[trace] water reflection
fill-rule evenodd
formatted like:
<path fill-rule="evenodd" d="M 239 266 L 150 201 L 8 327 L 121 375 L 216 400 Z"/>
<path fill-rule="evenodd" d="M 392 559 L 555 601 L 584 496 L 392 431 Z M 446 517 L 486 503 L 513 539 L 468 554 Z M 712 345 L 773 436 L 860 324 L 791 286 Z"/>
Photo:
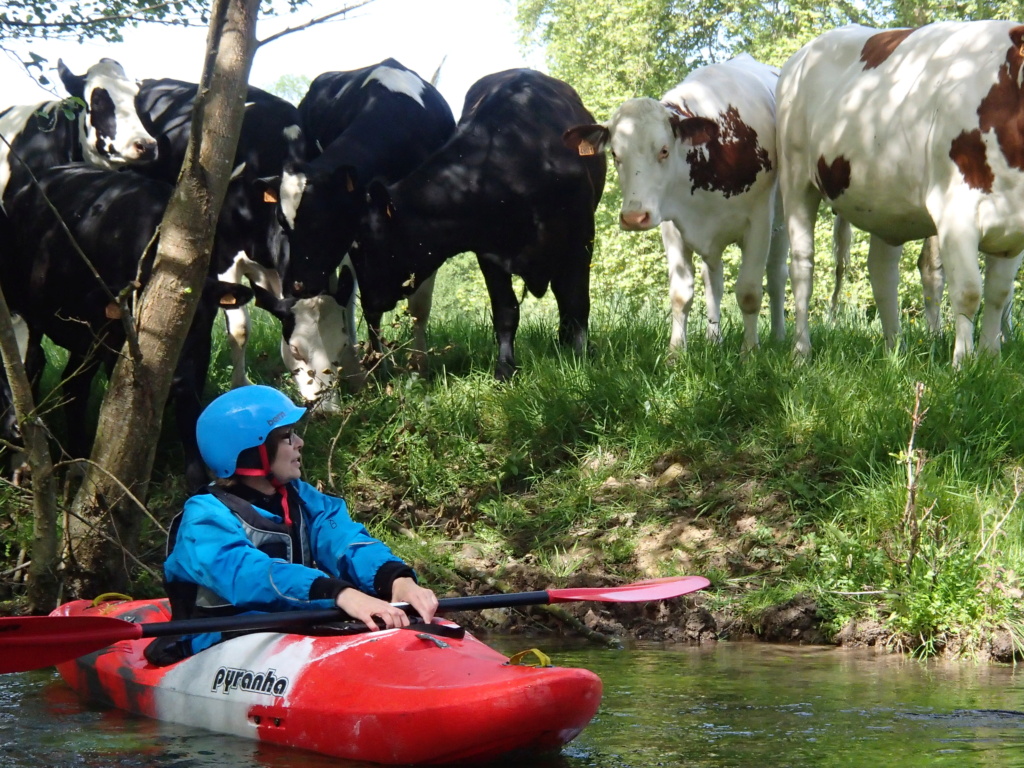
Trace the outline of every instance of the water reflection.
<path fill-rule="evenodd" d="M 1024 764 L 1024 692 L 1017 669 L 1007 666 L 922 662 L 864 652 L 751 644 L 724 644 L 710 648 L 636 648 L 620 651 L 581 646 L 563 647 L 551 654 L 557 664 L 589 667 L 601 676 L 606 687 L 602 706 L 592 725 L 561 754 L 544 759 L 512 760 L 507 764 L 535 768 L 652 768 L 657 765 L 696 768 L 920 768 L 953 767 L 1018 768 Z M 0 677 L 0 768 L 122 767 L 140 768 L 365 768 L 357 764 L 82 706 L 51 671 Z M 518 638 L 489 641 L 507 654 L 521 649 L 530 642 Z"/>

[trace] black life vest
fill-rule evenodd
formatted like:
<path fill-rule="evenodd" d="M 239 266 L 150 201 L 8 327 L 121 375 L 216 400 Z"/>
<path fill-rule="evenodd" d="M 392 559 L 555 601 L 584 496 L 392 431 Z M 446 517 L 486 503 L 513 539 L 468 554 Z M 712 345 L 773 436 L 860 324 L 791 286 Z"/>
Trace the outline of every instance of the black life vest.
<path fill-rule="evenodd" d="M 215 485 L 211 485 L 204 489 L 228 508 L 240 521 L 247 537 L 255 547 L 272 558 L 315 568 L 303 506 L 296 493 L 289 489 L 294 509 L 300 510 L 292 522 L 298 533 L 294 539 L 292 527 L 261 514 L 251 503 Z M 234 615 L 242 611 L 209 588 L 191 582 L 165 581 L 164 585 L 170 601 L 173 619 Z M 169 531 L 166 554 L 170 555 L 175 545 L 182 516 L 180 512 L 173 520 Z M 298 540 L 298 552 L 293 544 Z"/>

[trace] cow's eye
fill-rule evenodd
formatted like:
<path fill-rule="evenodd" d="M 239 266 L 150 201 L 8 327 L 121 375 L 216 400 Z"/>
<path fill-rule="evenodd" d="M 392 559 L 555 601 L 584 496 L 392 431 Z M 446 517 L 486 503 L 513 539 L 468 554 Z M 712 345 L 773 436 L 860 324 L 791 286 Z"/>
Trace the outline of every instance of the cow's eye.
<path fill-rule="evenodd" d="M 659 161 L 663 161 L 667 159 L 669 155 L 669 150 L 667 146 L 663 146 L 660 151 L 658 157 Z"/>

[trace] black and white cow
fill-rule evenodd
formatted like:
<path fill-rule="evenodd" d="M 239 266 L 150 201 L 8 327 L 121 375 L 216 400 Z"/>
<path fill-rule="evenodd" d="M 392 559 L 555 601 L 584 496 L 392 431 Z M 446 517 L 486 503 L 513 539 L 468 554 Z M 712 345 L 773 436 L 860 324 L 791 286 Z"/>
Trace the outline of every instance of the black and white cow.
<path fill-rule="evenodd" d="M 18 313 L 28 326 L 28 368 L 37 373 L 42 362 L 40 340 L 44 334 L 69 353 L 62 380 L 67 403 L 68 451 L 75 457 L 87 456 L 91 441 L 86 416 L 90 384 L 100 365 L 111 366 L 125 339 L 114 296 L 137 279 L 143 285 L 149 277 L 156 246 L 154 236 L 173 188 L 170 184 L 133 173 L 117 173 L 82 164 L 55 167 L 39 175 L 39 186 L 30 185 L 8 200 L 12 246 L 0 252 L 0 282 L 12 312 Z M 196 443 L 195 428 L 209 361 L 211 325 L 220 301 L 245 303 L 252 295 L 248 288 L 210 280 L 206 285 L 171 387 L 187 464 L 186 477 L 190 488 L 207 481 Z M 71 243 L 63 227 L 58 224 L 45 195 L 101 278 L 97 279 Z"/>
<path fill-rule="evenodd" d="M 582 353 L 586 346 L 590 305 L 589 276 L 594 236 L 594 211 L 605 186 L 606 162 L 603 154 L 581 157 L 563 143 L 563 133 L 573 125 L 595 122 L 575 91 L 566 83 L 533 70 L 515 69 L 488 75 L 470 87 L 455 135 L 410 175 L 389 187 L 377 182 L 370 185 L 370 207 L 353 256 L 363 306 L 370 312 L 385 312 L 432 275 L 445 260 L 461 252 L 473 251 L 483 272 L 491 302 L 498 345 L 497 378 L 509 378 L 515 371 L 514 339 L 519 323 L 519 302 L 512 286 L 512 275 L 522 276 L 528 290 L 539 298 L 551 287 L 559 308 L 559 340 Z"/>
<path fill-rule="evenodd" d="M 285 275 L 285 292 L 300 298 L 287 304 L 287 311 L 276 310 L 286 326 L 281 350 L 305 399 L 314 400 L 334 384 L 334 371 L 339 370 L 352 388 L 359 385 L 363 376 L 355 354 L 355 283 L 347 253 L 355 241 L 360 221 L 366 210 L 366 187 L 371 180 L 393 183 L 412 171 L 454 134 L 455 122 L 449 105 L 432 85 L 392 58 L 358 70 L 323 73 L 314 80 L 298 108 L 307 142 L 322 149 L 318 156 L 306 163 L 289 163 L 279 183 L 280 217 L 288 232 L 290 259 Z M 425 328 L 431 307 L 432 281 L 426 281 L 410 300 L 418 365 L 423 365 L 426 349 Z M 381 352 L 379 333 L 380 314 L 364 306 L 373 350 Z"/>
<path fill-rule="evenodd" d="M 98 167 L 112 170 L 151 163 L 157 158 L 157 142 L 143 125 L 136 111 L 134 102 L 138 89 L 137 84 L 126 76 L 120 64 L 105 57 L 89 68 L 85 75 L 74 75 L 62 61 L 58 61 L 58 70 L 71 96 L 80 99 L 80 103 L 53 101 L 9 107 L 0 112 L 0 205 L 4 207 L 9 199 L 32 183 L 32 177 L 60 164 L 82 161 Z M 19 437 L 6 376 L 0 375 L 0 435 L 15 442 Z M 9 244 L 12 236 L 5 227 L 0 227 L 0 243 Z"/>
<path fill-rule="evenodd" d="M 31 183 L 31 175 L 61 164 L 82 161 L 101 168 L 116 170 L 127 166 L 151 163 L 157 159 L 157 142 L 142 123 L 135 109 L 135 98 L 138 92 L 137 83 L 127 78 L 120 64 L 106 57 L 94 65 L 82 76 L 74 75 L 62 62 L 58 62 L 58 70 L 71 96 L 81 99 L 86 105 L 84 109 L 72 107 L 73 119 L 67 118 L 62 102 L 56 101 L 9 107 L 0 113 L 0 133 L 6 141 L 0 141 L 0 202 Z"/>
<path fill-rule="evenodd" d="M 211 261 L 211 271 L 225 281 L 240 283 L 244 277 L 281 296 L 280 274 L 288 254 L 283 232 L 277 221 L 275 205 L 264 198 L 265 185 L 260 178 L 282 173 L 287 158 L 305 158 L 306 150 L 300 129 L 298 109 L 285 100 L 251 86 L 247 91 L 245 111 L 234 162 L 234 169 L 220 215 Z M 159 156 L 155 162 L 137 171 L 172 185 L 176 181 L 185 158 L 191 127 L 192 110 L 199 85 L 170 79 L 148 79 L 141 82 L 135 103 L 143 122 L 159 143 Z M 247 384 L 245 350 L 251 327 L 247 307 L 225 310 L 233 368 L 232 383 L 234 387 Z"/>

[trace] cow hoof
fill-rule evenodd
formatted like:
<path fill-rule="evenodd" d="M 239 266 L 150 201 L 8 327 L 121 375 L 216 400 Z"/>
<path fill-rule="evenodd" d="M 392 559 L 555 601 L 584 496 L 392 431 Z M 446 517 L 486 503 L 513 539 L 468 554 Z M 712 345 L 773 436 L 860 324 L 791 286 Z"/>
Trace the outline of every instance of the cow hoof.
<path fill-rule="evenodd" d="M 504 363 L 499 363 L 496 367 L 494 375 L 495 379 L 500 382 L 506 382 L 512 379 L 516 371 L 515 364 L 511 365 Z"/>

